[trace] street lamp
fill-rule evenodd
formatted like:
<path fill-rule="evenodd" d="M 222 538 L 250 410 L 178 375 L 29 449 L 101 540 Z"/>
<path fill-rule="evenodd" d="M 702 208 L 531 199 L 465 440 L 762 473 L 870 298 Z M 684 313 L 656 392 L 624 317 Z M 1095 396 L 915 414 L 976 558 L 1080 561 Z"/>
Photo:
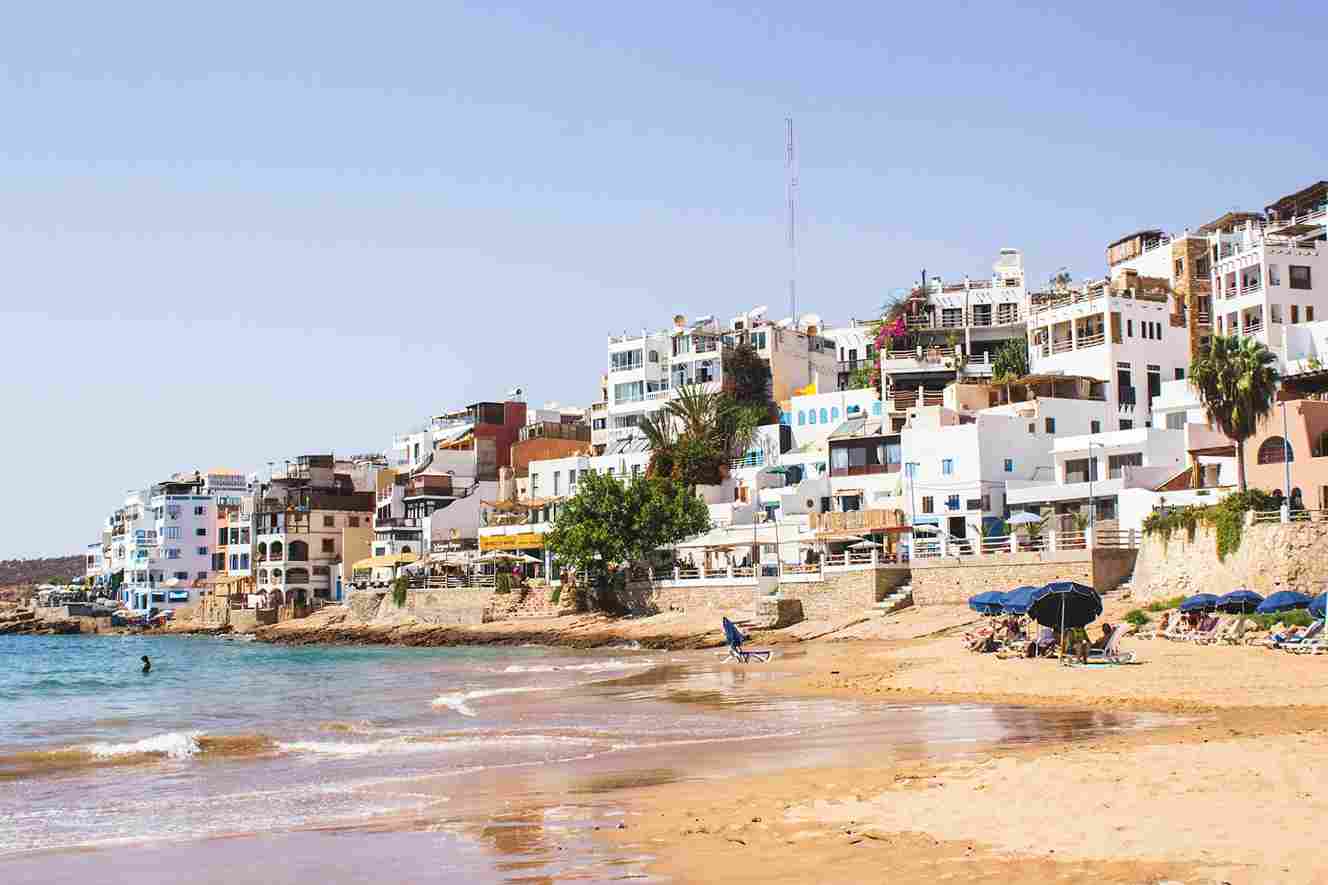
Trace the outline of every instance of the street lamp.
<path fill-rule="evenodd" d="M 920 466 L 919 462 L 910 461 L 905 463 L 905 468 L 908 474 L 910 493 L 910 530 L 916 524 L 916 497 L 915 493 L 916 473 L 916 468 Z M 914 546 L 916 539 L 916 532 L 910 531 L 910 535 L 909 550 L 911 559 L 914 551 Z"/>

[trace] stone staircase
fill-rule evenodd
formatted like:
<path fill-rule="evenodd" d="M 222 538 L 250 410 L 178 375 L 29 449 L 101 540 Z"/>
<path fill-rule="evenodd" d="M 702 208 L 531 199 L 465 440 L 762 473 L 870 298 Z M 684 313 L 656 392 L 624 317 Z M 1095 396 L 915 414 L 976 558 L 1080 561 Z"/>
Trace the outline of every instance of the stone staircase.
<path fill-rule="evenodd" d="M 494 595 L 494 601 L 489 608 L 492 619 L 549 618 L 572 612 L 574 608 L 571 589 L 565 590 L 566 600 L 561 597 L 557 603 L 549 601 L 552 591 L 549 587 L 530 588 L 523 599 L 519 599 L 519 593 Z"/>
<path fill-rule="evenodd" d="M 912 605 L 913 601 L 911 585 L 903 585 L 875 604 L 867 613 L 872 616 L 884 616 Z"/>

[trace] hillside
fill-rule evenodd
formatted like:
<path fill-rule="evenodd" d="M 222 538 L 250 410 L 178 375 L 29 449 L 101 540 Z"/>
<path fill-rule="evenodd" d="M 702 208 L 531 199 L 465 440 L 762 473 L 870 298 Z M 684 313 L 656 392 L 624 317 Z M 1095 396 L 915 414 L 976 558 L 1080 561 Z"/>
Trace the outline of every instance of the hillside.
<path fill-rule="evenodd" d="M 0 560 L 0 586 L 41 584 L 54 579 L 63 582 L 82 575 L 85 571 L 84 560 L 80 554 L 72 556 Z"/>

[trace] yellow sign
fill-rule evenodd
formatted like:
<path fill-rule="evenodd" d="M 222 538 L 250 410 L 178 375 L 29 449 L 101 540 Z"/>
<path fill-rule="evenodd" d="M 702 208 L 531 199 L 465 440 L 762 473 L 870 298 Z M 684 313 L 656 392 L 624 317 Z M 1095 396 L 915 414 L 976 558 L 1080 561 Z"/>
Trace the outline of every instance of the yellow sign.
<path fill-rule="evenodd" d="M 479 546 L 481 551 L 502 550 L 517 550 L 543 548 L 544 544 L 543 533 L 528 532 L 519 534 L 493 535 L 479 536 Z"/>

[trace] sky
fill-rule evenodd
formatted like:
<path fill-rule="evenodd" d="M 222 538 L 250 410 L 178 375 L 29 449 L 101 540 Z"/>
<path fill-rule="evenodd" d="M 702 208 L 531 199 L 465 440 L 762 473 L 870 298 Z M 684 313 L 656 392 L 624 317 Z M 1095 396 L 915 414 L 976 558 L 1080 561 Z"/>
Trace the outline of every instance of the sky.
<path fill-rule="evenodd" d="M 98 538 L 103 518 L 126 494 L 177 471 L 226 466 L 247 471 L 300 453 L 376 451 L 432 413 L 524 387 L 531 402 L 588 403 L 597 397 L 607 334 L 666 326 L 674 314 L 728 316 L 763 304 L 786 316 L 785 117 L 794 118 L 800 159 L 799 308 L 835 322 L 874 316 L 883 300 L 920 274 L 985 277 L 1000 247 L 1020 247 L 1034 284 L 1066 266 L 1076 278 L 1105 274 L 1105 244 L 1137 228 L 1197 226 L 1232 208 L 1253 209 L 1328 175 L 1328 8 L 1321 3 L 1071 4 L 1075 9 L 992 3 L 770 3 L 759 8 L 693 3 L 383 3 L 72 4 L 51 0 L 10 9 L 0 38 L 0 448 L 9 478 L 0 510 L 0 558 L 74 553 Z"/>

